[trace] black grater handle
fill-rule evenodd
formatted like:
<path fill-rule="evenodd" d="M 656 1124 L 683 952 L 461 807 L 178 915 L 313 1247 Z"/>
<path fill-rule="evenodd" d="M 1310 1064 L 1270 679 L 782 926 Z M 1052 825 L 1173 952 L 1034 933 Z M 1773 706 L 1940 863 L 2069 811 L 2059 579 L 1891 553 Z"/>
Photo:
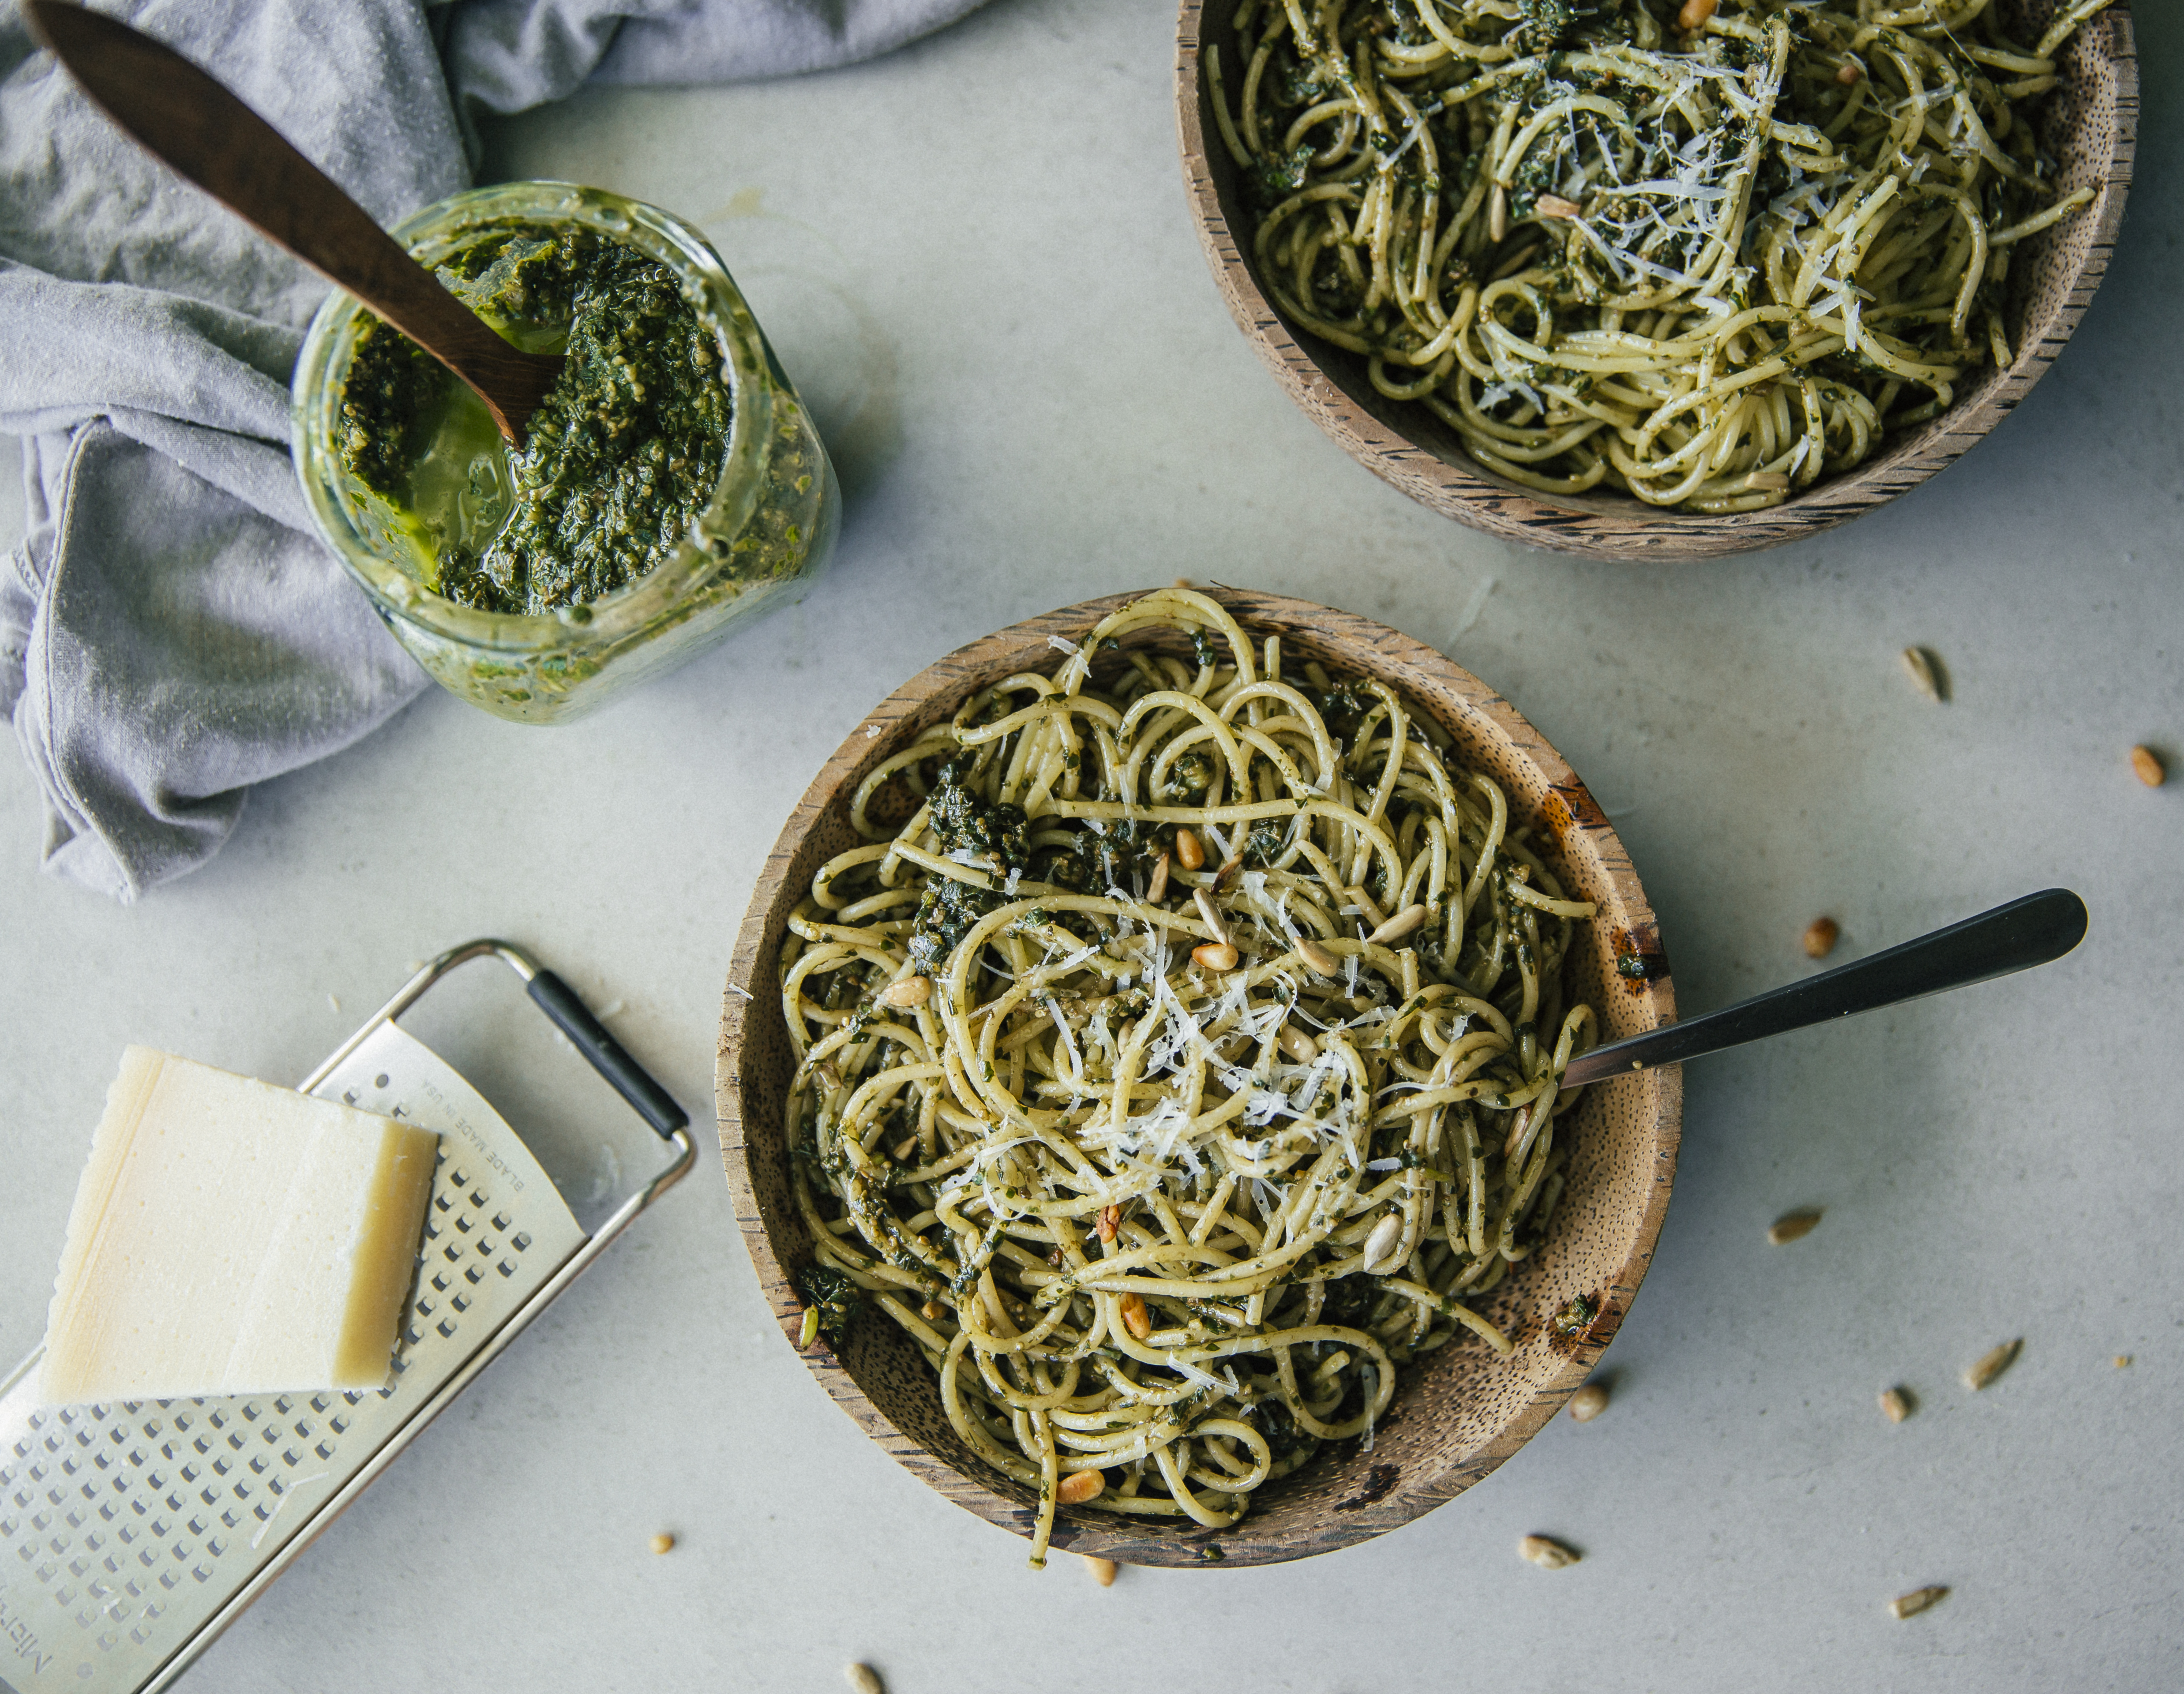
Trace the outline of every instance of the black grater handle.
<path fill-rule="evenodd" d="M 629 1054 L 567 985 L 552 972 L 540 968 L 526 983 L 528 994 L 592 1066 L 664 1140 L 688 1126 L 688 1116 L 664 1088 Z"/>

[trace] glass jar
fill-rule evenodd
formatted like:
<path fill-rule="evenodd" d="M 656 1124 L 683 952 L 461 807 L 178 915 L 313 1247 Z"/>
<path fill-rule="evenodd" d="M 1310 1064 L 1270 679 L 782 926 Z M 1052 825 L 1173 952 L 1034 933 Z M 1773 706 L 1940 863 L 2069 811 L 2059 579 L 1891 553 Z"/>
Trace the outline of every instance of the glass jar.
<path fill-rule="evenodd" d="M 422 209 L 391 231 L 428 269 L 507 226 L 584 226 L 666 265 L 705 326 L 716 336 L 732 400 L 725 463 L 710 503 L 674 552 L 654 570 L 614 593 L 543 615 L 502 614 L 464 605 L 430 590 L 430 562 L 348 467 L 338 444 L 342 402 L 359 336 L 372 320 L 354 297 L 336 291 L 310 323 L 292 387 L 294 453 L 307 500 L 325 538 L 399 642 L 449 692 L 501 716 L 535 724 L 569 721 L 705 650 L 742 621 L 797 598 L 831 552 L 838 525 L 839 495 L 832 467 L 807 413 L 722 260 L 696 228 L 661 209 L 599 190 L 549 181 L 520 181 L 468 191 Z"/>

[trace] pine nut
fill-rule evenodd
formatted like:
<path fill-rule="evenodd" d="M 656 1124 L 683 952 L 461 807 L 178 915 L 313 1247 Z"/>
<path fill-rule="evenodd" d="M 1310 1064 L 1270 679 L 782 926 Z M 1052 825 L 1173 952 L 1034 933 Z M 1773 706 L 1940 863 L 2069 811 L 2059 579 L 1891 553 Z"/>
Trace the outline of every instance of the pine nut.
<path fill-rule="evenodd" d="M 1518 1550 L 1522 1557 L 1544 1569 L 1557 1569 L 1565 1568 L 1580 1561 L 1581 1555 L 1574 1550 L 1544 1536 L 1527 1535 L 1520 1541 Z"/>
<path fill-rule="evenodd" d="M 651 1552 L 657 1555 L 666 1554 L 673 1549 L 677 1543 L 677 1538 L 671 1533 L 661 1532 L 655 1535 L 650 1538 L 649 1546 Z"/>
<path fill-rule="evenodd" d="M 930 998 L 933 988 L 932 979 L 922 975 L 913 975 L 891 984 L 878 997 L 880 1004 L 896 1007 L 914 1008 L 924 1006 Z"/>
<path fill-rule="evenodd" d="M 1194 890 L 1194 900 L 1201 917 L 1213 933 L 1213 939 L 1217 944 L 1227 945 L 1232 939 L 1209 889 L 1201 887 Z"/>
<path fill-rule="evenodd" d="M 1177 860 L 1186 871 L 1200 870 L 1206 861 L 1205 850 L 1196 834 L 1187 827 L 1179 827 L 1177 831 L 1174 850 Z"/>
<path fill-rule="evenodd" d="M 1240 962 L 1240 954 L 1234 945 L 1224 942 L 1203 944 L 1193 949 L 1192 958 L 1202 968 L 1217 972 L 1223 972 L 1234 969 Z"/>
<path fill-rule="evenodd" d="M 1428 915 L 1426 906 L 1414 903 L 1379 924 L 1367 938 L 1368 945 L 1388 945 L 1402 939 L 1424 926 Z"/>
<path fill-rule="evenodd" d="M 1277 1045 L 1282 1051 L 1296 1063 L 1307 1064 L 1318 1055 L 1319 1048 L 1315 1038 L 1292 1024 L 1284 1026 L 1278 1037 Z"/>
<path fill-rule="evenodd" d="M 928 1322 L 939 1321 L 945 1314 L 945 1309 L 937 1299 L 928 1299 L 920 1309 L 920 1315 Z"/>
<path fill-rule="evenodd" d="M 1678 15 L 1678 27 L 1687 33 L 1699 31 L 1715 15 L 1719 0 L 1685 0 Z"/>
<path fill-rule="evenodd" d="M 2131 749 L 2130 758 L 2134 772 L 2143 783 L 2149 787 L 2160 787 L 2165 780 L 2165 769 L 2162 761 L 2151 749 L 2141 744 Z"/>
<path fill-rule="evenodd" d="M 1159 904 L 1166 898 L 1171 858 L 1170 852 L 1162 851 L 1157 858 L 1146 891 L 1145 899 L 1148 903 Z"/>
<path fill-rule="evenodd" d="M 1306 936 L 1296 943 L 1296 951 L 1305 964 L 1318 975 L 1332 978 L 1340 973 L 1340 965 L 1337 956 L 1315 939 Z"/>
<path fill-rule="evenodd" d="M 1095 1468 L 1071 1473 L 1061 1479 L 1056 1489 L 1056 1501 L 1064 1505 L 1082 1504 L 1096 1498 L 1105 1491 L 1106 1484 L 1102 1472 Z"/>
<path fill-rule="evenodd" d="M 1085 1555 L 1085 1561 L 1097 1583 L 1103 1587 L 1112 1586 L 1115 1581 L 1117 1568 L 1114 1560 Z"/>
<path fill-rule="evenodd" d="M 1768 1230 L 1768 1240 L 1772 1245 L 1781 1245 L 1797 1240 L 1812 1232 L 1820 1220 L 1822 1214 L 1819 1209 L 1807 1209 L 1791 1212 L 1778 1219 Z"/>
<path fill-rule="evenodd" d="M 1098 1215 L 1096 1232 L 1099 1240 L 1104 1243 L 1114 1240 L 1117 1232 L 1120 1213 L 1120 1206 L 1110 1205 L 1101 1209 Z"/>
<path fill-rule="evenodd" d="M 1490 242 L 1498 244 L 1506 237 L 1507 228 L 1507 191 L 1503 185 L 1496 181 L 1490 196 L 1488 231 Z"/>
<path fill-rule="evenodd" d="M 1845 86 L 1853 86 L 1863 79 L 1863 70 L 1855 61 L 1847 60 L 1837 71 L 1836 79 L 1838 83 Z"/>
<path fill-rule="evenodd" d="M 1597 1384 L 1588 1384 L 1579 1390 L 1568 1401 L 1568 1413 L 1572 1419 L 1582 1423 L 1590 1422 L 1605 1410 L 1608 1402 L 1608 1396 L 1605 1388 Z"/>
<path fill-rule="evenodd" d="M 863 1663 L 853 1663 L 845 1667 L 845 1678 L 855 1694 L 885 1694 L 884 1686 L 880 1677 L 870 1666 Z"/>
<path fill-rule="evenodd" d="M 1143 1342 L 1150 1336 L 1151 1328 L 1150 1315 L 1143 1296 L 1134 1292 L 1128 1292 L 1119 1297 L 1118 1310 L 1125 1328 L 1134 1339 Z"/>
<path fill-rule="evenodd" d="M 1212 886 L 1216 893 L 1223 889 L 1235 872 L 1241 867 L 1244 861 L 1242 855 L 1239 853 L 1232 855 L 1223 864 L 1216 873 Z"/>
<path fill-rule="evenodd" d="M 1825 957 L 1832 951 L 1840 937 L 1840 926 L 1830 917 L 1823 916 L 1814 919 L 1803 932 L 1802 945 L 1808 956 L 1816 959 Z"/>
<path fill-rule="evenodd" d="M 892 1156 L 897 1163 L 907 1162 L 911 1155 L 918 1146 L 917 1138 L 914 1135 L 903 1140 L 892 1150 Z"/>
<path fill-rule="evenodd" d="M 1880 1394 L 1879 1406 L 1890 1422 L 1899 1424 L 1906 1419 L 1914 1408 L 1908 1393 L 1900 1387 L 1892 1387 Z"/>
<path fill-rule="evenodd" d="M 1929 649 L 1914 646 L 1903 650 L 1902 661 L 1914 684 L 1925 697 L 1935 703 L 1942 703 L 1947 698 L 1940 671 Z"/>
<path fill-rule="evenodd" d="M 1362 1266 L 1367 1273 L 1378 1274 L 1392 1267 L 1403 1233 L 1403 1221 L 1400 1213 L 1391 1212 L 1379 1219 L 1367 1239 L 1362 1251 Z"/>
<path fill-rule="evenodd" d="M 1964 1378 L 1967 1386 L 1975 1390 L 1982 1390 L 2013 1363 L 2023 1345 L 2021 1338 L 2001 1344 L 1992 1349 L 1965 1371 Z"/>
<path fill-rule="evenodd" d="M 1942 1585 L 1928 1585 L 1897 1596 L 1888 1603 L 1888 1610 L 1898 1619 L 1908 1619 L 1930 1608 L 1947 1595 L 1949 1589 Z"/>
<path fill-rule="evenodd" d="M 1578 204 L 1559 196 L 1552 194 L 1540 194 L 1536 200 L 1536 209 L 1542 217 L 1558 220 L 1574 220 L 1581 215 L 1581 209 Z"/>

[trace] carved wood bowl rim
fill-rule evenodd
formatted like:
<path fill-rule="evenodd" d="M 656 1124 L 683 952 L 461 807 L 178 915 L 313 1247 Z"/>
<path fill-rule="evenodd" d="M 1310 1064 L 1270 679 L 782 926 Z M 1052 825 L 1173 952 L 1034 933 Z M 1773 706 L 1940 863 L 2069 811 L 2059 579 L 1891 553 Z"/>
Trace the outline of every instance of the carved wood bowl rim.
<path fill-rule="evenodd" d="M 1410 1521 L 1490 1473 L 1550 1418 L 1594 1368 L 1643 1279 L 1665 1214 L 1680 1134 L 1681 1074 L 1672 1066 L 1617 1081 L 1612 1108 L 1597 1089 L 1574 1112 L 1573 1149 L 1613 1110 L 1633 1126 L 1611 1136 L 1629 1166 L 1597 1179 L 1619 1207 L 1591 1268 L 1580 1270 L 1577 1201 L 1564 1200 L 1543 1251 L 1511 1275 L 1503 1319 L 1521 1334 L 1514 1365 L 1485 1352 L 1449 1368 L 1482 1371 L 1509 1407 L 1497 1425 L 1461 1451 L 1432 1450 L 1390 1480 L 1356 1452 L 1321 1456 L 1268 1489 L 1350 1493 L 1332 1506 L 1291 1510 L 1262 1532 L 1257 1510 L 1226 1532 L 1064 1507 L 1052 1536 L 1056 1547 L 1129 1563 L 1202 1567 L 1268 1563 L 1354 1544 Z M 846 802 L 866 772 L 933 722 L 945 721 L 973 689 L 1023 669 L 1050 669 L 1059 658 L 1050 637 L 1080 641 L 1106 613 L 1139 596 L 1129 593 L 1081 603 L 1017 624 L 961 649 L 915 676 L 872 710 L 825 764 L 784 826 L 756 885 L 735 943 L 725 995 L 716 1084 L 722 1152 L 738 1226 L 784 1339 L 794 1347 L 804 1309 L 791 1273 L 811 1257 L 804 1225 L 793 1207 L 766 1197 L 785 1194 L 781 1111 L 787 1045 L 773 966 L 788 919 L 822 858 L 810 839 L 833 811 L 830 833 L 847 832 Z M 1301 600 L 1232 589 L 1208 589 L 1253 636 L 1281 635 L 1286 664 L 1318 655 L 1331 671 L 1380 676 L 1446 725 L 1472 767 L 1521 771 L 1536 797 L 1510 783 L 1512 823 L 1536 818 L 1570 884 L 1604 904 L 1585 935 L 1582 969 L 1597 972 L 1604 1039 L 1674 1021 L 1674 994 L 1652 911 L 1618 839 L 1576 775 L 1508 702 L 1435 649 L 1374 621 Z M 853 1328 L 842 1360 L 821 1343 L 800 1356 L 831 1397 L 882 1447 L 939 1492 L 992 1523 L 1028 1535 L 1034 1496 L 967 1453 L 941 1453 L 909 1435 L 867 1389 L 903 1390 L 902 1356 L 909 1358 L 937 1405 L 937 1385 L 902 1333 L 869 1313 Z M 1568 1305 L 1557 1274 L 1596 1299 L 1599 1317 L 1574 1337 L 1553 1334 L 1540 1312 Z M 1392 1429 L 1426 1373 L 1459 1351 L 1447 1346 L 1406 1370 L 1383 1429 Z"/>
<path fill-rule="evenodd" d="M 1262 290 L 1238 234 L 1234 167 L 1217 131 L 1209 131 L 1201 47 L 1207 15 L 1227 22 L 1236 0 L 1181 0 L 1177 36 L 1176 121 L 1193 220 L 1221 296 L 1254 350 L 1306 415 L 1362 465 L 1429 508 L 1473 527 L 1528 545 L 1611 560 L 1691 560 L 1757 550 L 1811 536 L 1887 502 L 1932 476 L 1974 446 L 2022 400 L 2068 343 L 2104 275 L 2121 225 L 2135 152 L 2139 85 L 2128 0 L 2092 20 L 2060 52 L 2060 83 L 2040 111 L 2044 145 L 2089 110 L 2103 129 L 2086 137 L 2064 172 L 2068 187 L 2098 181 L 2097 198 L 2073 218 L 2025 241 L 2011 272 L 2008 330 L 2017 356 L 2005 373 L 1988 366 L 1944 414 L 1895 438 L 1856 471 L 1825 477 L 1776 508 L 1716 516 L 1663 510 L 1612 491 L 1564 497 L 1529 490 L 1478 465 L 1430 412 L 1379 397 L 1364 374 L 1364 360 L 1289 324 Z M 2046 20 L 2057 0 L 2003 0 L 2006 8 Z"/>

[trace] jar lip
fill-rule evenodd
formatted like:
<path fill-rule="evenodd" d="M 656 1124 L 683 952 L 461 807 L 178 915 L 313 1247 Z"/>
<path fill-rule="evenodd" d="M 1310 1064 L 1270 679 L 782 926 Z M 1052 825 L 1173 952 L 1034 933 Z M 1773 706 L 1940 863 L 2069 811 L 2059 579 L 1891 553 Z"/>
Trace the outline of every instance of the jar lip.
<path fill-rule="evenodd" d="M 545 614 L 491 612 L 462 605 L 432 591 L 359 528 L 340 494 L 341 465 L 334 427 L 340 394 L 330 378 L 346 354 L 365 308 L 339 288 L 321 303 L 307 331 L 292 387 L 292 445 L 304 492 L 325 538 L 383 612 L 467 646 L 515 653 L 617 642 L 671 616 L 724 566 L 722 549 L 746 525 L 757 504 L 771 443 L 774 393 L 767 373 L 772 359 L 752 314 L 718 254 L 695 226 L 662 209 L 600 189 L 548 180 L 526 180 L 466 190 L 423 207 L 392 226 L 391 235 L 429 265 L 460 239 L 499 226 L 525 223 L 586 226 L 648 254 L 671 270 L 701 321 L 717 336 L 731 400 L 727 449 L 710 501 L 671 555 L 653 571 L 600 599 Z"/>

